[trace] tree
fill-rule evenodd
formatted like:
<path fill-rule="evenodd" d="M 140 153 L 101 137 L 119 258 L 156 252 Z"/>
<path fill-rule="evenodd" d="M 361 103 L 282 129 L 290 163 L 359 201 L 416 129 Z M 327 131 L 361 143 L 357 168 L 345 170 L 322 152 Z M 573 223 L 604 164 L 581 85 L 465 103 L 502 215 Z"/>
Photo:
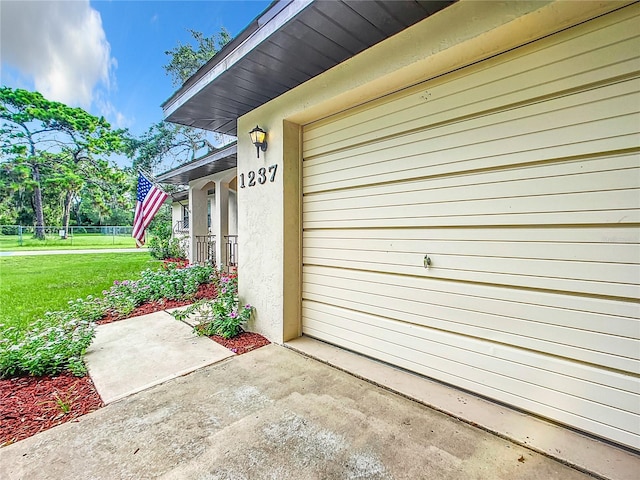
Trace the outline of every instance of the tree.
<path fill-rule="evenodd" d="M 177 165 L 194 160 L 199 153 L 207 153 L 215 149 L 210 140 L 212 133 L 190 127 L 173 124 L 163 121 L 153 125 L 140 138 L 130 138 L 128 142 L 128 155 L 133 158 L 133 170 L 141 170 L 150 174 L 172 168 Z"/>
<path fill-rule="evenodd" d="M 220 32 L 209 37 L 205 37 L 202 33 L 191 29 L 188 30 L 197 44 L 196 50 L 191 44 L 183 44 L 179 41 L 177 46 L 172 49 L 164 52 L 171 57 L 170 62 L 162 67 L 171 78 L 173 87 L 179 87 L 185 83 L 197 70 L 205 64 L 225 45 L 233 38 L 223 26 Z"/>
<path fill-rule="evenodd" d="M 32 192 L 37 238 L 44 238 L 45 221 L 42 189 L 45 185 L 60 187 L 65 193 L 62 221 L 67 232 L 68 228 L 70 207 L 74 197 L 88 180 L 113 179 L 113 173 L 104 157 L 124 150 L 124 131 L 112 129 L 103 117 L 95 117 L 80 108 L 70 107 L 61 103 L 48 100 L 38 92 L 2 87 L 0 91 L 0 151 L 3 155 L 4 168 L 18 173 L 28 171 L 30 179 L 27 186 Z"/>
<path fill-rule="evenodd" d="M 29 169 L 25 167 L 21 168 L 11 168 L 4 164 L 0 165 L 0 197 L 2 217 L 0 224 L 5 225 L 33 224 L 34 220 L 32 202 L 32 190 L 30 187 L 31 178 Z"/>
<path fill-rule="evenodd" d="M 216 139 L 218 144 L 223 138 L 216 134 L 191 127 L 175 125 L 164 122 L 159 122 L 151 127 L 144 135 L 130 143 L 131 150 L 130 156 L 135 157 L 133 164 L 134 169 L 140 169 L 149 173 L 170 168 L 178 164 L 193 160 L 199 152 L 205 154 L 215 149 L 209 138 Z M 164 53 L 170 57 L 169 63 L 163 66 L 167 75 L 171 77 L 173 86 L 178 87 L 185 83 L 196 71 L 204 65 L 223 47 L 232 39 L 230 34 L 223 26 L 218 33 L 205 37 L 203 33 L 193 30 L 188 30 L 195 41 L 196 45 L 178 43 L 176 47 Z"/>

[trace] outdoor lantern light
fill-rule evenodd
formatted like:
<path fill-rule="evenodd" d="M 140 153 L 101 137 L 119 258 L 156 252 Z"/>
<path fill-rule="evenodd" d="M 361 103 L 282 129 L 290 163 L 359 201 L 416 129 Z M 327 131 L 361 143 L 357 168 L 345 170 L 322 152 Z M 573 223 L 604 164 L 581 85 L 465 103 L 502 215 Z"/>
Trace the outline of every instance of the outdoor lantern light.
<path fill-rule="evenodd" d="M 249 132 L 249 134 L 253 143 L 256 147 L 257 151 L 257 156 L 259 159 L 259 152 L 261 149 L 264 153 L 267 149 L 266 132 L 257 125 L 253 130 Z"/>

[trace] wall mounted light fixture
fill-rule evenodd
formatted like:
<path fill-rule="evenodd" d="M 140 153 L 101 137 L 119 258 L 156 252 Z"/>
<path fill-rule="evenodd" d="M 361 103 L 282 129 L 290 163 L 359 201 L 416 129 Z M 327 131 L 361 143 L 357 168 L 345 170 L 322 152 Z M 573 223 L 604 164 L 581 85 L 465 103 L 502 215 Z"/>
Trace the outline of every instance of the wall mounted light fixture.
<path fill-rule="evenodd" d="M 252 131 L 249 132 L 251 140 L 256 147 L 257 151 L 257 156 L 259 159 L 259 153 L 261 149 L 264 153 L 267 149 L 266 132 L 257 125 Z"/>

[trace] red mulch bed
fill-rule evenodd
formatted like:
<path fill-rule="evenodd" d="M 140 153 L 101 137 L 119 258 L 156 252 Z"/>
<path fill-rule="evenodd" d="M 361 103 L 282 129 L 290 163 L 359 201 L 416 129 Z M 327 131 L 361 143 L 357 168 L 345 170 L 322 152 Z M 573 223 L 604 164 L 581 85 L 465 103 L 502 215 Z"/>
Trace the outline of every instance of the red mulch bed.
<path fill-rule="evenodd" d="M 79 378 L 68 374 L 53 377 L 24 377 L 0 380 L 0 447 L 4 446 L 29 437 L 47 429 L 75 419 L 80 416 L 104 406 L 89 376 Z M 258 333 L 244 332 L 234 338 L 228 340 L 218 336 L 208 337 L 239 355 L 271 343 Z M 137 307 L 127 318 L 151 313 L 162 310 L 190 304 L 193 301 L 179 301 L 167 300 L 158 302 L 150 302 Z M 215 285 L 201 285 L 195 297 L 197 299 L 212 299 L 216 297 Z M 113 315 L 107 315 L 96 323 L 105 324 L 124 319 Z M 56 400 L 56 395 L 69 409 L 68 413 L 64 413 Z"/>
<path fill-rule="evenodd" d="M 209 336 L 212 340 L 229 349 L 238 355 L 243 354 L 261 347 L 270 344 L 269 340 L 259 334 L 251 332 L 242 332 L 241 334 L 229 339 L 225 339 L 220 336 Z"/>
<path fill-rule="evenodd" d="M 0 447 L 23 439 L 50 428 L 75 419 L 82 415 L 94 411 L 103 406 L 102 401 L 95 389 L 92 380 L 88 377 L 78 378 L 66 373 L 55 377 L 25 377 L 0 380 Z M 56 397 L 60 400 L 64 407 L 69 409 L 67 413 L 59 406 Z"/>

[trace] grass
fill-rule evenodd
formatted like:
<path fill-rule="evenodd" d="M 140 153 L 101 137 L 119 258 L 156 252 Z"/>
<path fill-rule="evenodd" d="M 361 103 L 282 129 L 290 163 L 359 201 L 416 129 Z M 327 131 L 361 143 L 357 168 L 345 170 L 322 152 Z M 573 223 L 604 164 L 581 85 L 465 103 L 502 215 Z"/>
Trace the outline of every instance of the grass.
<path fill-rule="evenodd" d="M 151 259 L 147 251 L 138 253 L 126 253 L 53 255 L 4 257 L 0 258 L 0 324 L 26 329 L 32 321 L 47 312 L 66 308 L 69 300 L 84 298 L 88 295 L 101 296 L 103 291 L 109 288 L 115 280 L 136 279 L 142 270 L 157 265 L 158 261 Z"/>
<path fill-rule="evenodd" d="M 136 248 L 135 240 L 130 236 L 120 236 L 89 234 L 77 234 L 63 241 L 58 236 L 49 236 L 44 240 L 38 240 L 30 236 L 22 236 L 22 243 L 17 235 L 0 235 L 0 251 L 40 250 L 79 249 L 129 248 Z"/>

